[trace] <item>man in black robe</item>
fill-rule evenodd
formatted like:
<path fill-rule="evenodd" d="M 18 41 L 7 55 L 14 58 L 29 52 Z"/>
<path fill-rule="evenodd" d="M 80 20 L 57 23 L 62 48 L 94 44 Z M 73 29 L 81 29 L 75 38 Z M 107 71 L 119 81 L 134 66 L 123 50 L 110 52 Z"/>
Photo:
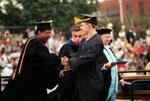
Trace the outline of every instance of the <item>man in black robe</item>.
<path fill-rule="evenodd" d="M 37 28 L 36 32 L 37 36 L 29 38 L 26 42 L 21 53 L 21 55 L 19 61 L 18 66 L 15 71 L 13 77 L 13 79 L 7 86 L 0 94 L 0 101 L 47 101 L 47 88 L 52 88 L 58 83 L 59 77 L 59 72 L 58 67 L 59 67 L 61 63 L 61 59 L 57 56 L 54 54 L 50 53 L 48 49 L 45 44 L 50 37 L 51 35 L 51 29 L 50 22 L 41 22 L 37 23 Z"/>
<path fill-rule="evenodd" d="M 57 89 L 54 91 L 48 94 L 49 97 L 51 101 L 71 101 L 73 96 L 74 96 L 75 85 L 76 81 L 76 75 L 73 71 L 72 73 L 72 70 L 66 70 L 63 75 L 64 75 L 61 80 L 61 81 L 58 85 Z M 65 56 L 69 58 L 70 58 L 70 55 L 78 51 L 79 46 L 82 39 L 83 39 L 83 35 L 79 24 L 77 24 L 73 26 L 71 30 L 71 35 L 72 35 L 70 40 L 67 41 L 61 48 L 59 54 L 60 57 L 63 58 Z M 64 67 L 65 66 L 62 66 L 62 70 Z"/>
<path fill-rule="evenodd" d="M 70 56 L 72 57 L 68 60 L 68 58 L 63 58 L 64 63 L 68 61 L 68 65 L 69 65 L 72 70 L 77 73 L 77 78 L 75 92 L 75 97 L 74 95 L 73 101 L 101 101 L 100 96 L 101 98 L 101 91 L 103 84 L 103 78 L 101 68 L 101 58 L 103 58 L 101 54 L 102 54 L 103 50 L 103 45 L 102 41 L 96 31 L 96 29 L 97 21 L 95 16 L 85 15 L 82 16 L 85 17 L 81 19 L 76 17 L 75 20 L 76 23 L 81 23 L 81 27 L 80 27 L 83 33 L 85 38 L 82 40 L 77 53 L 73 55 Z"/>
<path fill-rule="evenodd" d="M 102 90 L 103 88 L 102 92 L 101 101 L 115 101 L 117 93 L 118 85 L 118 81 L 120 82 L 123 87 L 126 84 L 131 84 L 128 82 L 124 81 L 122 77 L 120 76 L 118 72 L 118 68 L 117 65 L 112 64 L 112 62 L 116 62 L 117 61 L 115 55 L 109 46 L 110 42 L 112 38 L 111 37 L 111 32 L 112 30 L 108 28 L 105 27 L 101 27 L 103 28 L 97 29 L 97 33 L 99 34 L 101 39 L 102 39 L 104 45 L 104 49 L 103 51 L 104 55 L 102 59 L 100 60 L 103 62 L 102 71 L 104 79 L 104 84 Z"/>

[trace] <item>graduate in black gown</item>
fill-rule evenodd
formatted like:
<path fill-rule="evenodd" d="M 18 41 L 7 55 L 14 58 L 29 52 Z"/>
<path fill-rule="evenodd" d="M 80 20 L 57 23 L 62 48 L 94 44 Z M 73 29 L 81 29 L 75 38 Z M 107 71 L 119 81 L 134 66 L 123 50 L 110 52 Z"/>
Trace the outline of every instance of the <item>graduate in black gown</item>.
<path fill-rule="evenodd" d="M 50 22 L 39 22 L 38 24 L 37 22 L 37 27 L 36 34 L 38 34 L 34 37 L 29 38 L 26 42 L 22 50 L 18 65 L 13 76 L 13 79 L 0 94 L 0 101 L 47 101 L 47 90 L 45 89 L 49 88 L 51 89 L 58 83 L 59 79 L 59 70 L 58 68 L 61 64 L 61 59 L 57 56 L 54 54 L 50 53 L 48 49 L 45 44 L 50 37 L 51 35 L 51 26 Z"/>
<path fill-rule="evenodd" d="M 74 96 L 75 85 L 76 81 L 76 74 L 74 72 L 70 71 L 69 71 L 65 74 L 64 72 L 64 75 L 61 80 L 61 81 L 58 85 L 57 89 L 55 91 L 48 94 L 50 98 L 51 101 L 71 101 L 73 96 Z M 83 35 L 79 24 L 77 24 L 73 26 L 71 30 L 71 35 L 72 35 L 70 40 L 67 41 L 61 48 L 59 54 L 60 57 L 64 57 L 65 56 L 69 58 L 70 58 L 70 55 L 78 51 L 79 46 L 82 39 L 83 39 Z M 64 67 L 63 65 L 61 69 L 65 68 Z"/>
<path fill-rule="evenodd" d="M 80 18 L 76 17 L 75 20 L 76 22 L 81 24 L 81 27 L 80 27 L 84 35 L 84 39 L 81 42 L 77 53 L 73 55 L 72 54 L 70 59 L 64 58 L 63 59 L 63 60 L 65 64 L 68 60 L 68 67 L 70 67 L 73 71 L 77 73 L 77 77 L 75 89 L 75 95 L 72 101 L 101 101 L 100 96 L 101 98 L 103 83 L 103 78 L 101 68 L 101 59 L 103 58 L 102 53 L 103 55 L 103 43 L 96 31 L 96 27 L 98 23 L 97 21 L 97 17 L 91 15 L 83 14 L 82 15 L 83 18 Z"/>

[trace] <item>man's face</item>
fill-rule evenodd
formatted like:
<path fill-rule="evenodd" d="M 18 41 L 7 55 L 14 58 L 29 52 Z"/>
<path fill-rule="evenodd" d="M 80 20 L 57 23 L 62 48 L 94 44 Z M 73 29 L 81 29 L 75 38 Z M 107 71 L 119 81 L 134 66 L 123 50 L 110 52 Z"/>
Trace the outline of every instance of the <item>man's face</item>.
<path fill-rule="evenodd" d="M 46 42 L 47 42 L 47 41 L 51 36 L 51 30 L 47 30 L 43 31 L 39 31 L 39 37 Z"/>
<path fill-rule="evenodd" d="M 92 28 L 90 28 L 90 24 L 88 23 L 81 23 L 81 27 L 80 27 L 82 31 L 83 35 L 85 35 L 86 38 L 86 35 L 90 32 L 88 31 Z"/>
<path fill-rule="evenodd" d="M 106 34 L 101 35 L 101 38 L 104 44 L 104 45 L 108 45 L 109 44 L 111 39 L 111 35 L 108 33 Z"/>
<path fill-rule="evenodd" d="M 81 30 L 80 31 L 72 32 L 72 38 L 73 42 L 77 45 L 79 45 L 81 41 L 83 38 L 83 34 Z"/>

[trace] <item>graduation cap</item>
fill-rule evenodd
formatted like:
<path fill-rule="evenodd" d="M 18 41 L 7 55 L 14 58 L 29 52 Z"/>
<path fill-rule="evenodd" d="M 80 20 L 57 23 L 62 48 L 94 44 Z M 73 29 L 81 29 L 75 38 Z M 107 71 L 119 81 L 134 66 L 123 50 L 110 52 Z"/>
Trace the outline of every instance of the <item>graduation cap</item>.
<path fill-rule="evenodd" d="M 102 27 L 102 28 L 96 30 L 99 35 L 106 34 L 110 34 L 110 33 L 112 30 L 106 27 Z"/>
<path fill-rule="evenodd" d="M 53 21 L 51 19 L 50 21 L 46 21 L 38 22 L 35 23 L 37 26 L 36 30 L 38 31 L 51 30 L 52 29 L 51 24 Z"/>
<path fill-rule="evenodd" d="M 81 18 L 79 18 L 75 16 L 74 19 L 75 24 L 76 24 L 84 22 L 90 23 L 96 25 L 98 24 L 97 19 L 97 17 L 93 15 L 87 14 L 81 14 Z"/>

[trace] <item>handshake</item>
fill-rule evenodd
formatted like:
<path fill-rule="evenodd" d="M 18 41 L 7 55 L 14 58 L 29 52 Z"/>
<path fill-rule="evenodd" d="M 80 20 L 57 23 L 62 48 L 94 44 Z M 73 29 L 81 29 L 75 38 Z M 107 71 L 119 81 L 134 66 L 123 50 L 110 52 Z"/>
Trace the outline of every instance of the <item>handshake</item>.
<path fill-rule="evenodd" d="M 63 70 L 60 71 L 60 77 L 65 77 L 71 74 L 72 70 L 69 65 L 69 58 L 65 56 L 62 58 L 61 57 L 63 68 L 64 66 Z"/>
<path fill-rule="evenodd" d="M 61 57 L 62 63 L 62 64 L 64 67 L 64 69 L 69 69 L 70 68 L 69 63 L 69 58 L 65 56 L 62 58 Z"/>

